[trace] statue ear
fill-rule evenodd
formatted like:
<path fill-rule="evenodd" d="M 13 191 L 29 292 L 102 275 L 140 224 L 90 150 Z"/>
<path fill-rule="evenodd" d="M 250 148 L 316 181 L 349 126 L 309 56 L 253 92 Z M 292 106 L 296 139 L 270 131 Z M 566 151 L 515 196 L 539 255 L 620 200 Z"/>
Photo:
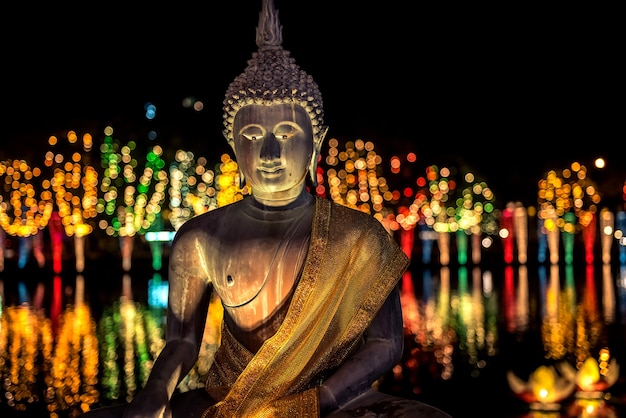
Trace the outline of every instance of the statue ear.
<path fill-rule="evenodd" d="M 309 173 L 310 177 L 313 187 L 317 187 L 317 170 L 318 158 L 321 153 L 321 149 L 323 142 L 328 130 L 328 127 L 324 127 L 320 130 L 319 134 L 314 136 L 313 143 L 314 147 L 309 168 Z"/>
<path fill-rule="evenodd" d="M 235 161 L 236 161 L 237 153 L 235 147 L 235 143 L 234 139 L 228 136 L 228 134 L 224 133 L 224 136 L 228 144 L 231 148 L 233 151 Z M 239 166 L 238 170 L 239 184 L 239 188 L 242 189 L 245 187 L 246 183 L 245 177 Z"/>
<path fill-rule="evenodd" d="M 328 131 L 328 126 L 323 126 L 325 127 L 322 127 L 318 135 L 315 136 L 314 141 L 314 147 L 317 153 L 321 153 L 321 148 L 326 135 Z"/>
<path fill-rule="evenodd" d="M 239 189 L 244 189 L 244 188 L 246 185 L 246 180 L 244 175 L 240 168 L 239 170 Z"/>

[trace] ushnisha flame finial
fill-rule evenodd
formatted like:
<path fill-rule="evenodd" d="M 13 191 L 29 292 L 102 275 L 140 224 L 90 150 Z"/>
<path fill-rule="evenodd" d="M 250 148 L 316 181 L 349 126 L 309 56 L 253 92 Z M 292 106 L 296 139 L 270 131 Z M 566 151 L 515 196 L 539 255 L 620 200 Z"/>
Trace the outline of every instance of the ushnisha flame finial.
<path fill-rule="evenodd" d="M 278 14 L 278 10 L 275 9 L 273 0 L 263 0 L 262 10 L 259 14 L 259 23 L 256 32 L 256 43 L 259 49 L 272 48 L 280 48 L 282 44 L 282 27 L 280 24 Z"/>
<path fill-rule="evenodd" d="M 295 59 L 290 56 L 290 52 L 282 49 L 282 27 L 279 22 L 278 12 L 274 7 L 274 0 L 263 0 L 263 5 L 256 33 L 256 42 L 259 50 L 253 53 L 246 68 L 228 87 L 223 104 L 224 113 L 223 118 L 224 128 L 223 133 L 229 143 L 233 143 L 233 121 L 236 114 L 244 105 L 268 105 L 284 103 L 293 103 L 301 106 L 307 111 L 312 123 L 315 140 L 322 139 L 326 132 L 326 128 L 323 124 L 323 103 L 320 91 L 313 78 L 304 71 L 295 63 Z"/>

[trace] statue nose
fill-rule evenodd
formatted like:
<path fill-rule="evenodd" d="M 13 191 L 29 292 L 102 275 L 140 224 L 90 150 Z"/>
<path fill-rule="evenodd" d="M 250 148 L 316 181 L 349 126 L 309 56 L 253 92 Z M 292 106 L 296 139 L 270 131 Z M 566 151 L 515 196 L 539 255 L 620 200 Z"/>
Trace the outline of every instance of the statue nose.
<path fill-rule="evenodd" d="M 280 158 L 280 145 L 277 140 L 273 133 L 269 133 L 264 141 L 261 149 L 261 153 L 260 158 L 266 160 L 270 160 Z"/>

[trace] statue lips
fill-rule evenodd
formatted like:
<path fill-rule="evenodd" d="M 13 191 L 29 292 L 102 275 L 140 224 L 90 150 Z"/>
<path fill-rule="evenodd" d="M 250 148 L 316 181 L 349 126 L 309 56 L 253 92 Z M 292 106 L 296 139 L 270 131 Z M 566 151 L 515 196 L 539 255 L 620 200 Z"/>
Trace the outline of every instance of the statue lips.
<path fill-rule="evenodd" d="M 262 165 L 258 167 L 258 170 L 264 178 L 270 179 L 277 178 L 281 176 L 285 170 L 285 167 L 282 165 L 264 166 Z"/>

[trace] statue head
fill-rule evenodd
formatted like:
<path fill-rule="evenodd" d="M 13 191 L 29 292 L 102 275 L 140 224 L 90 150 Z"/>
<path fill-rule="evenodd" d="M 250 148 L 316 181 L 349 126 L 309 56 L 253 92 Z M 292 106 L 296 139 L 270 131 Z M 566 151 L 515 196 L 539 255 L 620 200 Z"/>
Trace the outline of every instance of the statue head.
<path fill-rule="evenodd" d="M 297 134 L 307 136 L 312 151 L 308 167 L 312 182 L 316 185 L 316 173 L 317 161 L 327 129 L 323 123 L 323 103 L 319 89 L 313 78 L 299 67 L 290 53 L 282 48 L 282 30 L 278 18 L 278 12 L 274 7 L 273 0 L 264 0 L 256 34 L 256 43 L 259 49 L 254 52 L 245 69 L 228 87 L 223 104 L 224 114 L 224 127 L 223 134 L 235 152 L 239 154 L 236 138 L 241 135 L 237 130 L 241 129 L 241 117 L 248 124 L 267 116 L 280 125 L 276 129 L 285 130 L 289 124 L 275 119 L 279 114 L 300 120 L 297 125 L 303 132 Z M 293 157 L 296 150 L 292 147 L 291 153 L 287 158 Z M 259 127 L 263 125 L 271 130 L 267 123 L 259 123 Z M 251 106 L 244 113 L 240 115 L 241 110 Z M 272 107 L 278 107 L 283 110 L 273 111 Z"/>

